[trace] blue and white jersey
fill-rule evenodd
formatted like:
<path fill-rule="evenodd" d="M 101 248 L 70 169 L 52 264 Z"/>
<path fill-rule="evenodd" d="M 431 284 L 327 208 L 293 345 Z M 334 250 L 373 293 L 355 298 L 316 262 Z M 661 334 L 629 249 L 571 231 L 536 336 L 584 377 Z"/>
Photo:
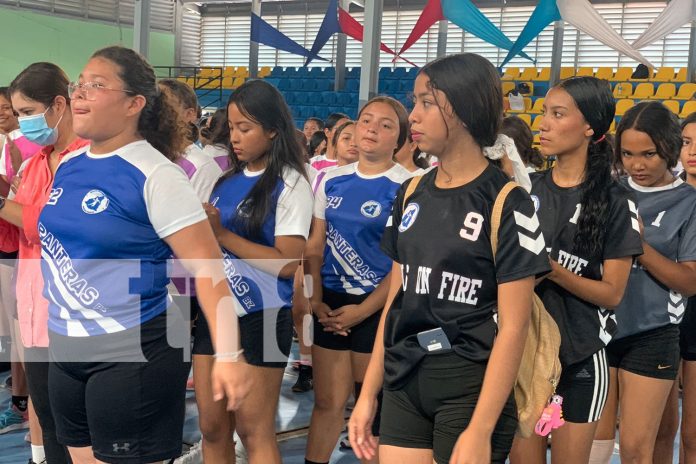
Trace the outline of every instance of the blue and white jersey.
<path fill-rule="evenodd" d="M 184 172 L 146 141 L 138 141 L 127 145 L 112 153 L 95 156 L 85 149 L 66 155 L 58 168 L 49 199 L 41 214 L 38 227 L 42 245 L 42 270 L 44 278 L 44 295 L 49 302 L 49 331 L 71 337 L 85 337 L 118 332 L 135 327 L 163 313 L 167 305 L 167 261 L 173 252 L 163 239 L 190 225 L 208 220 L 204 211 Z"/>
<path fill-rule="evenodd" d="M 335 292 L 360 295 L 372 292 L 391 269 L 392 261 L 380 248 L 380 241 L 387 223 L 390 217 L 395 196 L 402 183 L 413 175 L 399 164 L 378 175 L 366 175 L 358 172 L 358 162 L 347 165 L 328 170 L 318 185 L 315 195 L 314 216 L 326 222 L 326 245 L 321 273 L 323 286 Z"/>
<path fill-rule="evenodd" d="M 273 247 L 277 236 L 297 236 L 308 237 L 312 216 L 312 192 L 309 182 L 296 171 L 289 169 L 285 171 L 282 179 L 278 179 L 272 198 L 270 210 L 263 224 L 260 235 L 252 237 L 246 229 L 244 221 L 249 214 L 246 204 L 248 194 L 261 177 L 264 171 L 251 172 L 246 169 L 226 179 L 213 190 L 210 203 L 219 209 L 221 222 L 224 227 L 241 237 L 267 247 Z M 237 307 L 240 316 L 266 309 L 288 309 L 292 306 L 293 278 L 283 278 L 254 266 L 255 263 L 240 259 L 230 251 L 223 248 L 224 269 L 227 280 L 234 295 L 242 305 Z"/>

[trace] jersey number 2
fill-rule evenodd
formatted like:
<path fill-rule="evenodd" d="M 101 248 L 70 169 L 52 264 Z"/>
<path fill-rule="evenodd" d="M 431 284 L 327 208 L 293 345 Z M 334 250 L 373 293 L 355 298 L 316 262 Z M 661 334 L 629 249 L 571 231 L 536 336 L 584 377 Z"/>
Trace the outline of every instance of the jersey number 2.
<path fill-rule="evenodd" d="M 472 241 L 476 241 L 480 234 L 483 224 L 484 219 L 482 215 L 478 213 L 474 212 L 469 212 L 464 220 L 464 227 L 460 230 L 459 234 L 461 238 L 466 239 Z"/>

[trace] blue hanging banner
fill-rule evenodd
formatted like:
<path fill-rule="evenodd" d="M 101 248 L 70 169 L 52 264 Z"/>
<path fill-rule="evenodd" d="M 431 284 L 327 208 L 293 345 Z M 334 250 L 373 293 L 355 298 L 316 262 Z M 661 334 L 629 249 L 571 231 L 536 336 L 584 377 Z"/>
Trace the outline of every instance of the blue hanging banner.
<path fill-rule="evenodd" d="M 469 0 L 441 0 L 443 15 L 451 22 L 487 42 L 503 49 L 510 50 L 513 46 L 513 42 L 506 36 Z M 520 51 L 521 56 L 533 62 L 532 58 Z"/>
<path fill-rule="evenodd" d="M 318 56 L 318 54 L 325 45 L 334 34 L 341 32 L 341 29 L 338 18 L 338 7 L 337 0 L 330 0 L 326 13 L 316 37 L 311 50 L 311 54 L 304 65 L 307 66 L 312 60 L 314 56 Z"/>
<path fill-rule="evenodd" d="M 500 66 L 502 67 L 506 64 L 516 55 L 520 52 L 546 28 L 551 23 L 561 19 L 561 15 L 555 0 L 541 0 L 538 4 L 517 40 Z"/>
<path fill-rule="evenodd" d="M 316 58 L 324 61 L 328 61 L 314 54 L 276 29 L 257 15 L 253 13 L 251 15 L 251 29 L 250 40 L 283 51 L 302 56 Z"/>

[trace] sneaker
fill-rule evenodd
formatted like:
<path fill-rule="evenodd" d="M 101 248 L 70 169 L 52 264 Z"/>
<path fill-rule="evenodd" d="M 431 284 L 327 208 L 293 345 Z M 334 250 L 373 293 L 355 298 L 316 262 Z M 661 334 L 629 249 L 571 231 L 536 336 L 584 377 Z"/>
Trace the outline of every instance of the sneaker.
<path fill-rule="evenodd" d="M 202 449 L 202 443 L 203 442 L 199 441 L 192 445 L 188 450 L 184 451 L 180 457 L 174 460 L 174 464 L 203 464 Z"/>
<path fill-rule="evenodd" d="M 25 429 L 29 427 L 28 412 L 21 412 L 11 404 L 5 411 L 0 414 L 0 434 L 4 434 L 16 430 Z"/>
<path fill-rule="evenodd" d="M 299 370 L 298 378 L 296 382 L 292 387 L 292 391 L 300 393 L 310 391 L 313 387 L 312 383 L 313 379 L 313 373 L 312 366 L 304 365 L 300 365 Z"/>

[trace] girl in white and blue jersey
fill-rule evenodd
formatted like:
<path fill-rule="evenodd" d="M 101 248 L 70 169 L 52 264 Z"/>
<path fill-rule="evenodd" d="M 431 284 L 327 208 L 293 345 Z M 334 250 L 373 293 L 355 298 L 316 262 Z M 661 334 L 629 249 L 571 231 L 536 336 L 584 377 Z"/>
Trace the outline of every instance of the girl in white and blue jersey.
<path fill-rule="evenodd" d="M 158 90 L 153 69 L 139 54 L 117 45 L 96 51 L 70 90 L 74 132 L 92 143 L 88 148 L 68 154 L 58 167 L 49 199 L 40 216 L 38 228 L 43 250 L 44 295 L 49 300 L 49 354 L 51 358 L 49 385 L 58 441 L 67 446 L 74 462 L 154 462 L 176 458 L 180 454 L 185 401 L 185 383 L 190 369 L 181 349 L 189 331 L 178 310 L 168 311 L 167 261 L 173 253 L 183 260 L 201 260 L 189 270 L 195 275 L 199 299 L 214 333 L 218 356 L 213 375 L 216 399 L 228 398 L 227 407 L 236 409 L 250 390 L 248 367 L 240 351 L 234 299 L 226 285 L 213 285 L 213 280 L 222 276 L 221 256 L 202 206 L 183 172 L 171 162 L 185 148 L 185 134 L 178 130 L 177 115 L 167 97 Z M 179 332 L 173 334 L 171 327 L 179 326 Z"/>
<path fill-rule="evenodd" d="M 292 319 L 291 312 L 294 274 L 301 258 L 311 223 L 312 193 L 305 171 L 302 149 L 295 134 L 291 113 L 281 94 L 272 85 L 256 79 L 245 83 L 231 95 L 228 105 L 228 117 L 231 141 L 239 167 L 228 172 L 218 183 L 205 207 L 223 254 L 225 273 L 229 285 L 240 304 L 240 336 L 246 359 L 251 366 L 248 374 L 255 387 L 241 408 L 232 417 L 207 393 L 207 398 L 198 398 L 205 461 L 219 463 L 235 462 L 232 434 L 236 430 L 248 454 L 250 462 L 280 463 L 280 454 L 276 443 L 275 419 L 281 384 L 292 341 Z M 195 373 L 196 391 L 200 392 L 199 374 Z M 197 340 L 202 335 L 200 327 L 196 331 Z"/>
<path fill-rule="evenodd" d="M 311 275 L 314 283 L 309 301 L 314 315 L 314 344 L 312 348 L 314 372 L 315 404 L 311 420 L 305 463 L 327 463 L 344 424 L 343 410 L 352 391 L 358 396 L 373 346 L 382 308 L 385 304 L 391 266 L 390 259 L 380 249 L 380 240 L 390 214 L 397 190 L 411 174 L 393 161 L 393 156 L 405 142 L 408 129 L 407 112 L 401 104 L 389 97 L 375 97 L 362 108 L 355 126 L 355 138 L 359 153 L 358 162 L 328 170 L 316 189 L 312 233 L 305 253 L 307 273 Z"/>

